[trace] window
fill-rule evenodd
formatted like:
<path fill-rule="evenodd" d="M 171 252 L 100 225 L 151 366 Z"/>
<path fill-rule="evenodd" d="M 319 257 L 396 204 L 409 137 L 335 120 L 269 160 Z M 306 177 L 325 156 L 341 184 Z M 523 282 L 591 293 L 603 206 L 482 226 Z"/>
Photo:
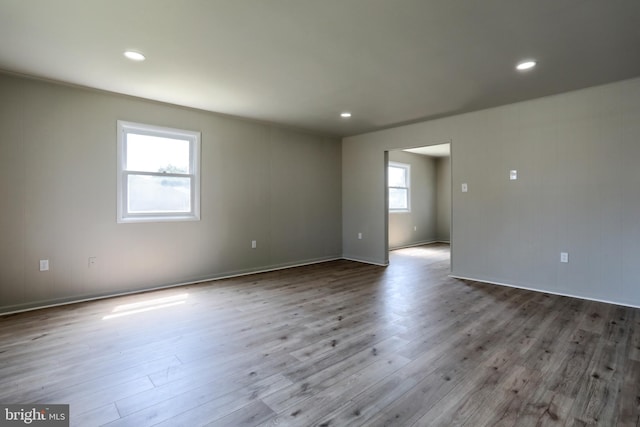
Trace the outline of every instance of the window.
<path fill-rule="evenodd" d="M 180 130 L 122 121 L 118 121 L 118 178 L 117 222 L 179 221 L 199 220 L 199 166 L 200 132 Z"/>
<path fill-rule="evenodd" d="M 389 208 L 390 212 L 410 212 L 410 165 L 401 163 L 389 162 L 388 169 L 388 176 Z"/>

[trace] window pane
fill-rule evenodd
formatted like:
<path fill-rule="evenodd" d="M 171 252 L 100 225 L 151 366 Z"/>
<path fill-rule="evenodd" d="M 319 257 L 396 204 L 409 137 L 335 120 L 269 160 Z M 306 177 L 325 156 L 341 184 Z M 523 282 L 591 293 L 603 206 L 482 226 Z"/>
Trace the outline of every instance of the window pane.
<path fill-rule="evenodd" d="M 406 189 L 393 188 L 389 188 L 389 209 L 408 209 L 408 190 Z"/>
<path fill-rule="evenodd" d="M 189 173 L 189 141 L 185 140 L 146 135 L 131 133 L 127 133 L 126 150 L 126 166 L 127 170 L 151 172 Z"/>
<path fill-rule="evenodd" d="M 133 213 L 183 212 L 187 213 L 191 211 L 191 191 L 190 187 L 191 183 L 191 178 L 136 175 L 128 175 L 128 212 Z"/>
<path fill-rule="evenodd" d="M 388 185 L 395 187 L 406 187 L 406 169 L 401 167 L 397 167 L 389 166 L 388 169 Z"/>

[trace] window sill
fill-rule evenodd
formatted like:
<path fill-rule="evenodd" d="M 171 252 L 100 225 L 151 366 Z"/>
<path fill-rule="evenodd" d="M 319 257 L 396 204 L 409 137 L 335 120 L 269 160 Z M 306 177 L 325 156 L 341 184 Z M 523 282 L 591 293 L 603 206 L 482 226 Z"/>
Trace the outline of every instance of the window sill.
<path fill-rule="evenodd" d="M 139 223 L 162 222 L 179 222 L 200 221 L 199 216 L 185 215 L 183 216 L 147 216 L 118 218 L 116 222 L 120 224 L 131 223 Z"/>

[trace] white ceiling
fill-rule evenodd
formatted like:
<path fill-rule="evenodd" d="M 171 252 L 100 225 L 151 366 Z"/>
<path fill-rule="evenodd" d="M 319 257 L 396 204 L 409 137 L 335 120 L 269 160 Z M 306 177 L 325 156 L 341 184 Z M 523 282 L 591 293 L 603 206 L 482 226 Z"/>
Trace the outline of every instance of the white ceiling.
<path fill-rule="evenodd" d="M 450 156 L 450 144 L 441 144 L 415 148 L 408 149 L 402 150 L 404 151 L 434 157 L 446 157 Z"/>
<path fill-rule="evenodd" d="M 0 69 L 33 76 L 286 125 L 333 135 L 351 135 L 421 120 L 456 114 L 634 77 L 640 76 L 640 0 L 171 0 L 0 0 Z M 530 57 L 540 60 L 535 72 L 515 73 L 515 62 Z M 125 49 L 137 49 L 147 56 L 146 62 L 134 63 L 121 56 Z M 352 119 L 340 119 L 340 111 L 352 111 Z"/>

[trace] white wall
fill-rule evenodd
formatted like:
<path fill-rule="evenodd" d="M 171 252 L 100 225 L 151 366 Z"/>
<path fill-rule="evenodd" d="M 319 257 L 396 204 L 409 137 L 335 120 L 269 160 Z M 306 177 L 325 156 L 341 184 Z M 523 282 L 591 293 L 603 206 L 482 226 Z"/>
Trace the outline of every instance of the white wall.
<path fill-rule="evenodd" d="M 343 139 L 343 253 L 350 258 L 379 263 L 386 262 L 383 162 L 385 150 L 452 141 L 453 200 L 452 231 L 452 273 L 457 276 L 631 305 L 640 305 L 640 167 L 640 78 L 617 83 L 448 118 L 424 122 Z M 561 250 L 569 252 L 570 262 L 564 265 L 559 262 Z M 509 169 L 518 169 L 518 181 L 509 181 Z M 460 186 L 465 181 L 469 186 L 469 193 L 460 193 Z M 363 240 L 356 240 L 358 230 L 367 230 Z"/>
<path fill-rule="evenodd" d="M 341 149 L 339 140 L 289 130 L 270 125 L 138 99 L 0 74 L 0 281 L 0 312 L 64 301 L 145 289 L 227 275 L 334 258 L 341 256 Z M 116 224 L 116 123 L 118 119 L 198 131 L 202 132 L 201 222 Z M 50 272 L 38 272 L 38 259 L 50 259 Z M 89 268 L 88 257 L 97 256 L 97 265 Z M 257 240 L 257 249 L 251 250 L 251 240 Z"/>

